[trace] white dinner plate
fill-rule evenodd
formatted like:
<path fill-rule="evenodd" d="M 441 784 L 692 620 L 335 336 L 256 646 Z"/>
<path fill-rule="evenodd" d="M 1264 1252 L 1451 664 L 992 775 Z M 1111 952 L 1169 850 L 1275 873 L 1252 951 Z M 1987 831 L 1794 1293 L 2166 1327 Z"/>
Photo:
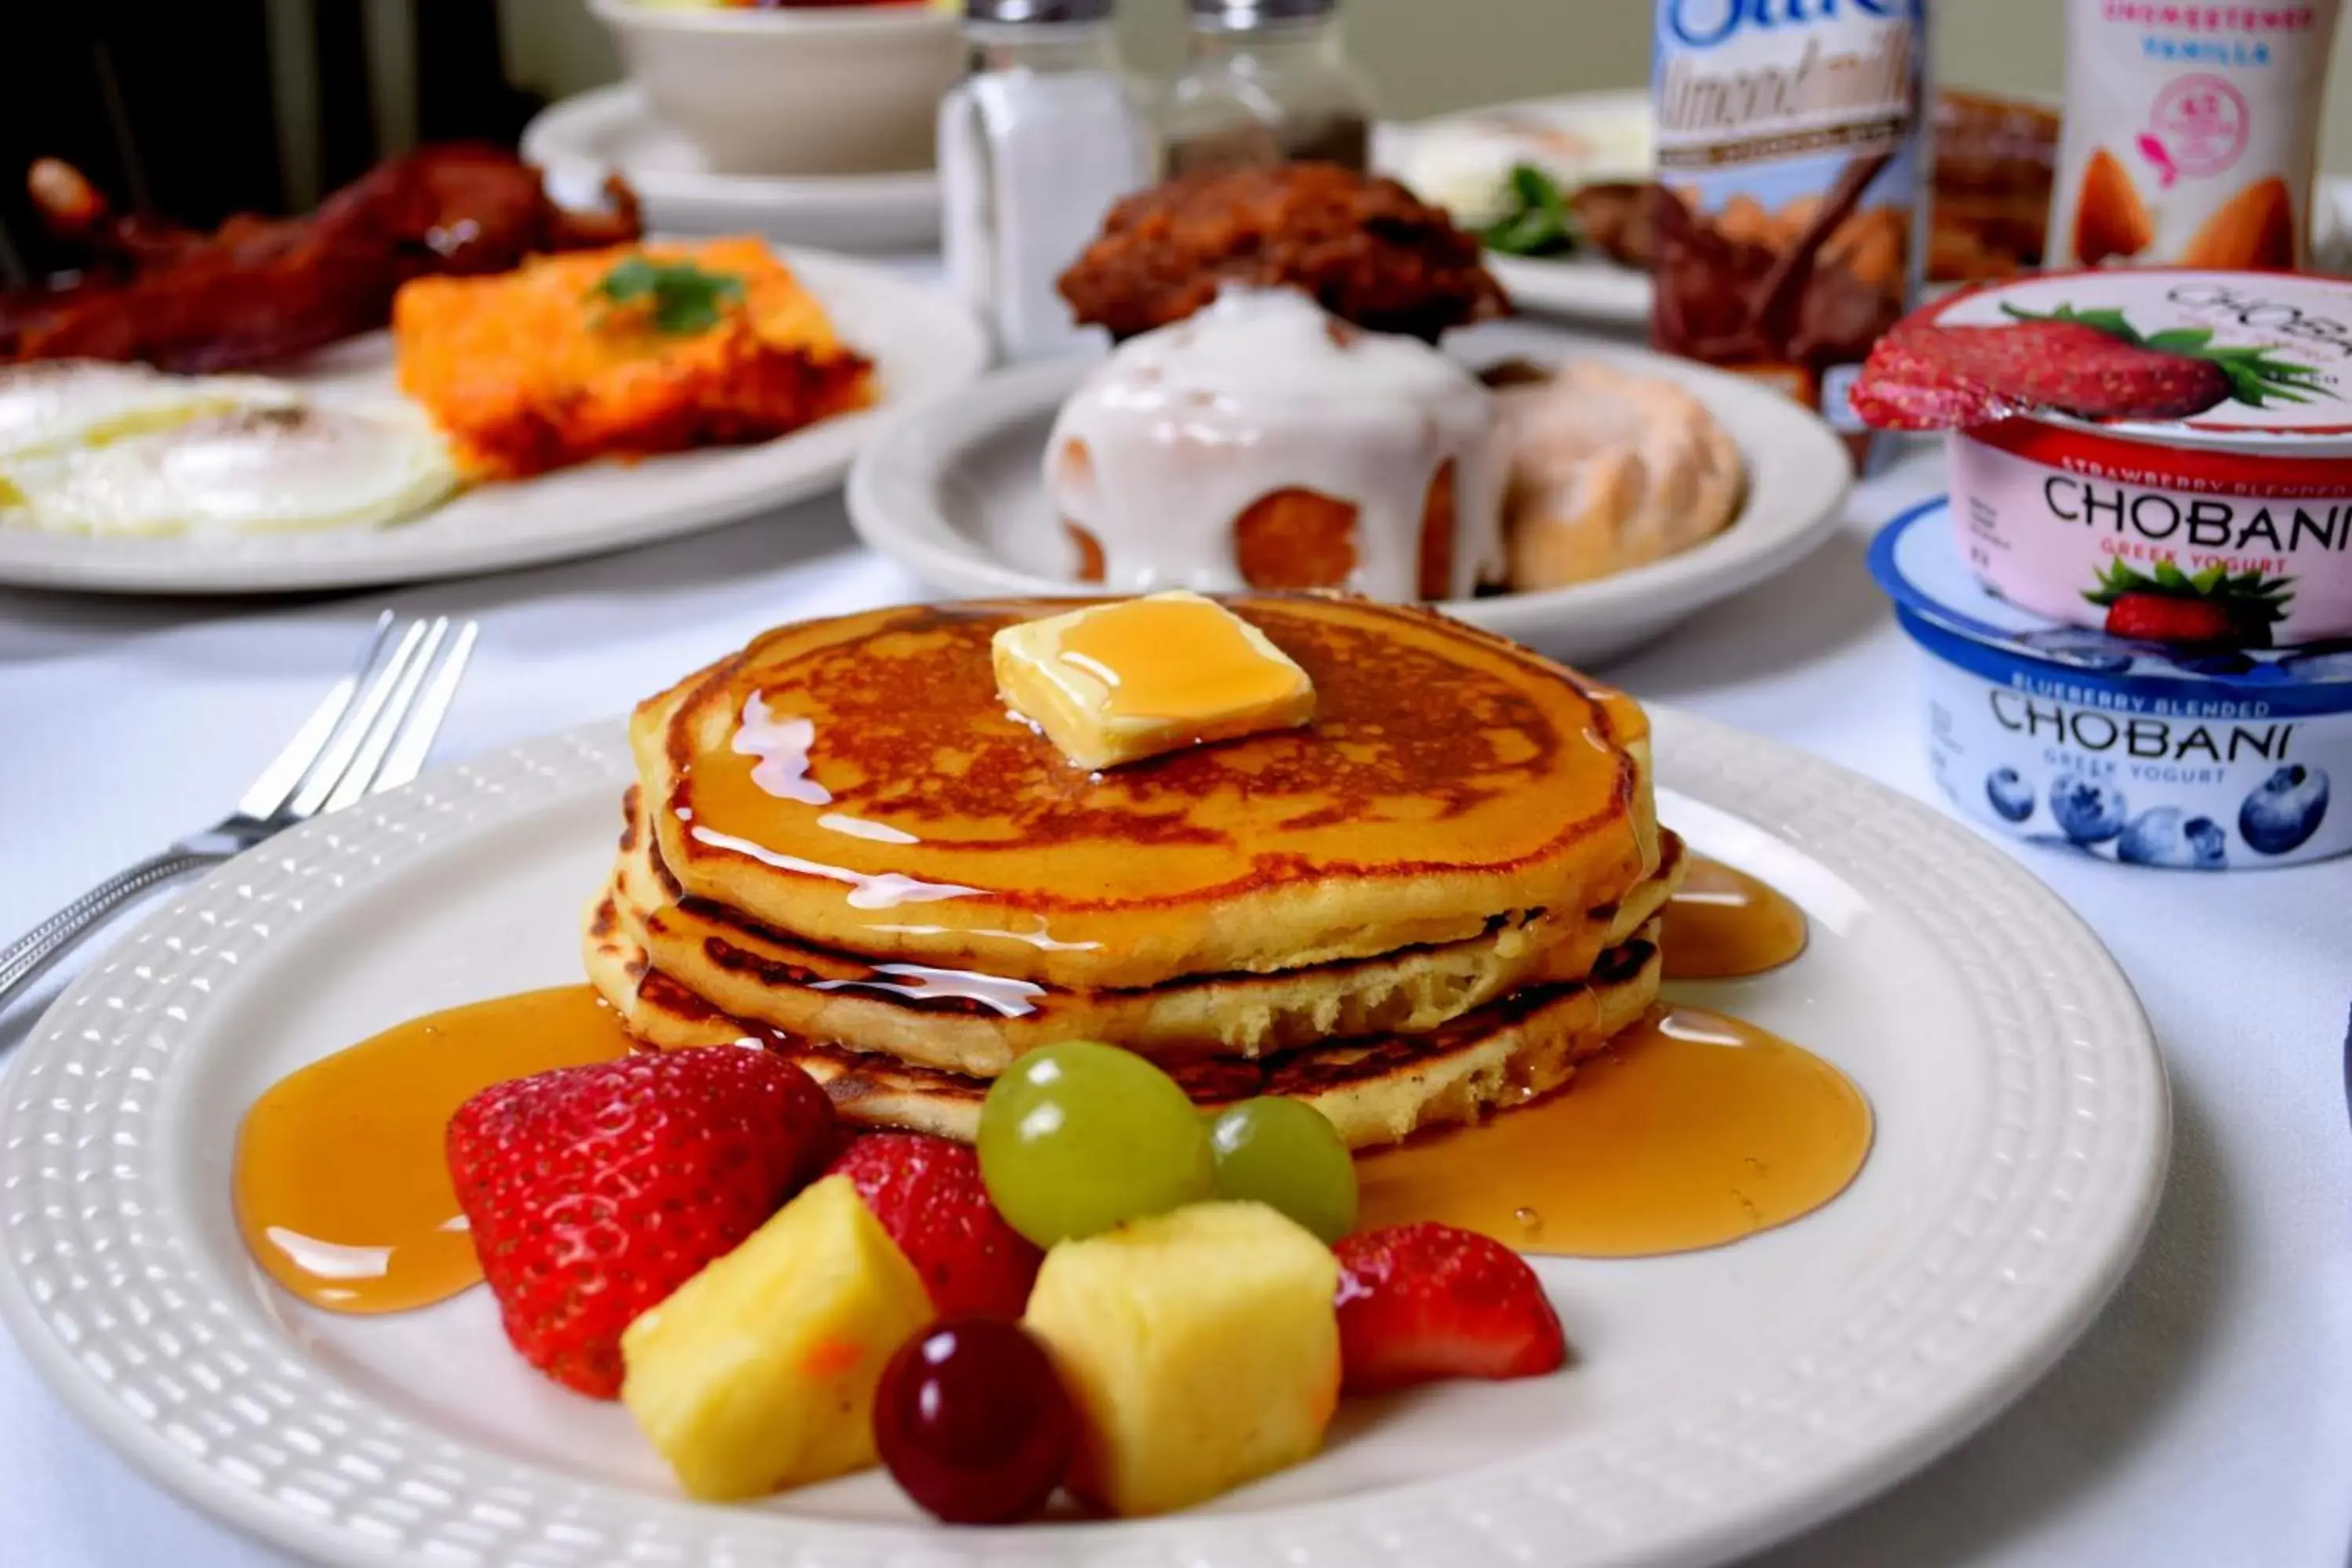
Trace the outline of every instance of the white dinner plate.
<path fill-rule="evenodd" d="M 814 252 L 789 251 L 786 258 L 824 305 L 841 338 L 876 362 L 881 402 L 871 410 L 830 419 L 760 445 L 700 450 L 631 462 L 604 461 L 517 481 L 478 486 L 415 518 L 387 525 L 206 538 L 75 535 L 0 526 L 0 584 L 147 594 L 228 594 L 344 588 L 469 574 L 589 554 L 700 531 L 832 489 L 887 413 L 968 385 L 987 363 L 988 349 L 977 321 L 951 299 L 868 264 Z M 324 391 L 394 393 L 389 336 L 375 332 L 267 373 Z"/>
<path fill-rule="evenodd" d="M 935 171 L 845 175 L 763 176 L 715 174 L 686 136 L 654 114 L 638 88 L 621 82 L 567 98 L 541 111 L 525 130 L 520 145 L 523 157 L 543 169 L 561 200 L 590 205 L 607 174 L 619 173 L 638 194 L 649 229 L 687 234 L 752 233 L 794 244 L 859 252 L 911 252 L 932 247 L 940 234 L 940 196 Z"/>
<path fill-rule="evenodd" d="M 1379 166 L 1411 184 L 1423 199 L 1457 209 L 1482 190 L 1502 182 L 1514 163 L 1532 161 L 1575 179 L 1648 179 L 1650 172 L 1647 145 L 1650 108 L 1646 89 L 1583 92 L 1496 105 L 1424 121 L 1381 127 L 1375 154 Z M 1648 274 L 1592 254 L 1525 258 L 1489 252 L 1486 263 L 1520 310 L 1627 329 L 1647 327 L 1654 292 Z M 1588 168 L 1576 144 L 1591 141 L 1601 160 Z M 1641 143 L 1636 159 L 1625 160 L 1617 145 L 1631 139 Z"/>
<path fill-rule="evenodd" d="M 505 1344 L 487 1290 L 404 1315 L 340 1318 L 299 1305 L 264 1281 L 241 1247 L 229 1201 L 232 1148 L 243 1110 L 282 1074 L 423 1010 L 579 978 L 579 908 L 609 869 L 619 794 L 634 774 L 620 723 L 560 733 L 444 772 L 277 838 L 185 892 L 91 966 L 17 1050 L 0 1118 L 0 1317 L 70 1407 L 163 1483 L 224 1518 L 304 1555 L 333 1563 L 651 1563 L 939 1568 L 963 1563 L 1316 1568 L 1709 1563 L 1759 1547 L 1881 1489 L 1969 1434 L 2042 1373 L 2101 1307 L 2130 1261 L 2157 1201 L 2168 1148 L 2166 1079 L 2138 1003 L 2110 957 L 2061 901 L 2007 857 L 1932 810 L 1819 761 L 1693 718 L 1654 714 L 1661 816 L 1699 848 L 1768 879 L 1802 903 L 1815 934 L 1799 962 L 1762 979 L 1678 988 L 1805 1044 L 1854 1078 L 1875 1110 L 1876 1144 L 1853 1188 L 1812 1216 L 1726 1248 L 1651 1260 L 1538 1260 L 1576 1352 L 1561 1374 L 1511 1384 L 1455 1383 L 1349 1405 L 1323 1456 L 1192 1512 L 1159 1521 L 957 1532 L 925 1523 L 877 1471 L 737 1508 L 685 1502 L 619 1406 L 583 1400 L 533 1373 Z"/>
<path fill-rule="evenodd" d="M 1475 365 L 1521 356 L 1546 363 L 1589 355 L 1687 385 L 1738 443 L 1748 469 L 1748 489 L 1738 517 L 1718 535 L 1688 551 L 1618 575 L 1565 588 L 1445 602 L 1446 612 L 1572 662 L 1600 663 L 1640 647 L 1693 612 L 1791 566 L 1835 530 L 1853 469 L 1843 442 L 1817 416 L 1762 384 L 1675 358 L 1523 322 L 1503 321 L 1449 335 L 1447 349 Z M 1095 361 L 1080 356 L 999 373 L 890 423 L 860 457 L 848 483 L 851 519 L 865 540 L 935 589 L 966 596 L 1087 593 L 1065 575 L 1067 546 L 1044 494 L 1041 461 L 1055 414 Z"/>

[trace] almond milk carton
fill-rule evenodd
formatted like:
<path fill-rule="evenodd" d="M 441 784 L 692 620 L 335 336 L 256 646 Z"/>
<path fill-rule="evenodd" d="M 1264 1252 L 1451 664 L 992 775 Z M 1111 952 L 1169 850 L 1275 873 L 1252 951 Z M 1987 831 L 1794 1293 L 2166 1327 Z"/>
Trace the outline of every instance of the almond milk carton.
<path fill-rule="evenodd" d="M 2047 266 L 2169 265 L 2214 269 L 2301 269 L 2308 261 L 2312 186 L 2327 58 L 2338 8 L 2335 0 L 2301 4 L 2184 4 L 2175 0 L 2069 0 L 2065 108 L 2046 251 Z"/>
<path fill-rule="evenodd" d="M 1654 85 L 1659 185 L 1652 342 L 1659 348 L 1770 380 L 1862 440 L 1845 393 L 1872 344 L 1908 310 L 1918 289 L 1927 231 L 1925 129 L 1927 21 L 1924 0 L 1658 0 Z"/>

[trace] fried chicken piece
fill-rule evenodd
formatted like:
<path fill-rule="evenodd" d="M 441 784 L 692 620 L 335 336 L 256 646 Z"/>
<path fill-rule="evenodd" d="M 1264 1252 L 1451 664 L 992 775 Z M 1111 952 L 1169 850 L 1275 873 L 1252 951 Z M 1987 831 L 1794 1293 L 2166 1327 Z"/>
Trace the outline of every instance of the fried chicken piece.
<path fill-rule="evenodd" d="M 1127 197 L 1112 208 L 1100 237 L 1058 281 L 1079 322 L 1103 325 L 1121 340 L 1180 321 L 1210 303 L 1223 285 L 1292 286 L 1306 291 L 1327 310 L 1368 330 L 1405 334 L 1433 342 L 1449 328 L 1508 313 L 1508 299 L 1482 265 L 1479 242 L 1393 180 L 1360 174 L 1335 164 L 1307 163 L 1188 175 Z"/>

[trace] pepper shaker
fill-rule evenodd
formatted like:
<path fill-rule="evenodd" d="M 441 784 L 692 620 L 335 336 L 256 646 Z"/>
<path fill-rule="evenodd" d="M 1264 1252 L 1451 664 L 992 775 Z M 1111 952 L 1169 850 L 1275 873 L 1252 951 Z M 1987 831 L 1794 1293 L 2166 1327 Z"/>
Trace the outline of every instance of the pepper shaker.
<path fill-rule="evenodd" d="M 1191 26 L 1187 69 L 1169 92 L 1162 116 L 1170 174 L 1304 161 L 1330 162 L 1360 171 L 1368 167 L 1374 111 L 1370 87 L 1344 52 L 1338 22 L 1338 0 L 1189 0 Z"/>

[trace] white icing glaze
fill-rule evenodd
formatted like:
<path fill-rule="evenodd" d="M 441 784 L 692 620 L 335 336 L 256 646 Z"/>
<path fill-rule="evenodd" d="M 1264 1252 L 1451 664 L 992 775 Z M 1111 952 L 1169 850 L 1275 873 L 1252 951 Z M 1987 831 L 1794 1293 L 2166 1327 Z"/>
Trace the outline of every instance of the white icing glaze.
<path fill-rule="evenodd" d="M 1099 950 L 1103 944 L 1095 941 L 1066 942 L 1055 939 L 1046 931 L 1027 932 L 986 929 L 963 929 L 957 933 L 965 937 L 996 939 L 1021 942 L 1045 952 L 1080 952 Z M 875 931 L 929 936 L 946 934 L 949 928 L 934 925 L 877 923 L 868 928 Z"/>
<path fill-rule="evenodd" d="M 748 857 L 772 868 L 845 883 L 851 888 L 845 902 L 856 909 L 891 909 L 908 903 L 952 900 L 978 894 L 983 890 L 969 886 L 927 882 L 894 872 L 866 873 L 785 855 L 742 838 L 695 826 L 689 832 L 695 840 L 711 847 Z"/>
<path fill-rule="evenodd" d="M 1416 339 L 1360 331 L 1334 320 L 1297 291 L 1230 289 L 1193 318 L 1131 340 L 1084 382 L 1060 412 L 1045 453 L 1045 489 L 1058 517 L 1086 529 L 1102 546 L 1107 586 L 1126 593 L 1183 587 L 1212 591 L 1244 588 L 1233 545 L 1234 521 L 1255 501 L 1275 491 L 1304 488 L 1357 507 L 1356 569 L 1345 586 L 1387 600 L 1417 598 L 1422 518 L 1428 489 L 1443 463 L 1454 461 L 1456 490 L 1451 597 L 1466 597 L 1481 580 L 1500 579 L 1502 471 L 1488 393 L 1470 372 Z"/>
<path fill-rule="evenodd" d="M 829 791 L 808 775 L 815 731 L 813 721 L 803 718 L 776 719 L 765 706 L 762 693 L 755 691 L 746 698 L 741 719 L 730 748 L 736 753 L 758 758 L 751 777 L 769 795 L 813 805 L 828 805 L 834 798 Z"/>
<path fill-rule="evenodd" d="M 1035 1010 L 1032 998 L 1044 994 L 1044 987 L 1023 980 L 978 973 L 895 963 L 877 966 L 877 973 L 893 976 L 895 980 L 844 980 L 817 982 L 812 988 L 822 991 L 861 989 L 881 991 L 917 1000 L 958 998 L 974 1001 L 1006 1017 L 1022 1016 Z"/>
<path fill-rule="evenodd" d="M 898 845 L 913 845 L 921 842 L 919 837 L 887 824 L 871 821 L 839 812 L 828 812 L 817 816 L 816 825 L 831 831 L 876 842 Z"/>

